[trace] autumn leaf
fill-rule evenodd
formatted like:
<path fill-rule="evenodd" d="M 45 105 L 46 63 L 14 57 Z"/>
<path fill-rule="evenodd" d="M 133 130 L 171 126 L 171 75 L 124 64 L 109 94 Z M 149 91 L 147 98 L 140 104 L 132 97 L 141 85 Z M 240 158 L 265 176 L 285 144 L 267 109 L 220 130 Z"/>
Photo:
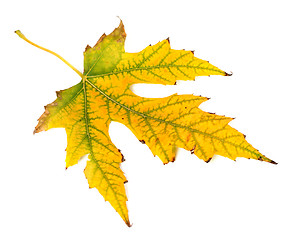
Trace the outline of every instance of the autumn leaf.
<path fill-rule="evenodd" d="M 200 96 L 175 94 L 165 98 L 146 98 L 135 95 L 130 89 L 131 84 L 142 83 L 173 85 L 178 80 L 193 80 L 197 76 L 219 75 L 227 76 L 230 75 L 206 61 L 196 58 L 191 51 L 170 49 L 169 40 L 164 40 L 137 53 L 128 53 L 123 49 L 126 35 L 122 21 L 119 26 L 109 35 L 102 35 L 94 47 L 87 46 L 84 53 L 84 73 L 80 72 L 58 54 L 37 45 L 26 38 L 20 31 L 15 31 L 21 38 L 35 46 L 55 55 L 68 65 L 81 77 L 81 81 L 76 85 L 68 89 L 57 92 L 57 99 L 52 103 L 45 106 L 45 111 L 40 118 L 34 132 L 36 133 L 53 128 L 65 128 L 67 136 L 67 143 L 66 168 L 78 163 L 79 158 L 89 153 L 87 165 L 84 171 L 90 188 L 97 188 L 100 193 L 113 207 L 129 227 L 130 225 L 126 203 L 127 199 L 124 184 L 127 180 L 120 168 L 123 156 L 112 142 L 109 135 L 109 124 L 113 121 L 120 122 L 129 128 L 139 140 L 147 145 L 154 155 L 158 156 L 164 164 L 174 161 L 177 147 L 184 148 L 207 162 L 216 154 L 235 160 L 238 157 L 250 158 L 275 163 L 263 155 L 246 141 L 244 135 L 228 125 L 232 118 L 217 115 L 202 111 L 199 106 L 208 99 Z"/>

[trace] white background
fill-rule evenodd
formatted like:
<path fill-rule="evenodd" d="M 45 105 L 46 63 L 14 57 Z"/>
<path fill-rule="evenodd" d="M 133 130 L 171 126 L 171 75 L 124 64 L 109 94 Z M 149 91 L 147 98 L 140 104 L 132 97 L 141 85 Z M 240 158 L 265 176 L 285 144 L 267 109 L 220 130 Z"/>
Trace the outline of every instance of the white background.
<path fill-rule="evenodd" d="M 291 192 L 292 182 L 291 135 L 291 25 L 292 19 L 290 1 L 258 1 L 254 0 L 238 1 L 217 0 L 209 1 L 104 1 L 19 1 L 1 1 L 0 9 L 1 109 L 0 212 L 0 239 L 31 239 L 198 239 L 202 240 L 225 239 L 269 239 L 292 240 L 292 201 Z M 163 86 L 135 87 L 137 93 L 144 96 L 163 97 L 175 92 L 197 94 L 212 98 L 201 105 L 202 109 L 219 114 L 237 118 L 230 125 L 247 135 L 247 140 L 264 154 L 280 164 L 274 165 L 258 161 L 239 158 L 236 162 L 217 156 L 208 165 L 184 150 L 179 151 L 176 161 L 164 166 L 159 158 L 152 155 L 147 147 L 141 144 L 127 128 L 115 122 L 111 126 L 110 133 L 113 141 L 122 152 L 126 160 L 121 166 L 129 182 L 126 186 L 129 199 L 128 204 L 130 219 L 133 226 L 129 229 L 114 210 L 95 189 L 89 190 L 83 171 L 86 159 L 65 171 L 65 160 L 66 137 L 64 129 L 55 129 L 34 135 L 32 133 L 44 106 L 56 98 L 54 91 L 67 88 L 79 82 L 79 76 L 54 56 L 33 47 L 17 37 L 14 31 L 19 29 L 31 40 L 58 53 L 81 71 L 83 67 L 83 51 L 87 44 L 93 45 L 105 31 L 108 35 L 119 23 L 118 16 L 123 20 L 127 34 L 126 51 L 136 52 L 169 36 L 172 48 L 194 50 L 196 56 L 206 60 L 228 72 L 234 72 L 232 77 L 215 76 L 198 78 L 195 82 L 181 82 L 176 86 L 167 87 Z"/>

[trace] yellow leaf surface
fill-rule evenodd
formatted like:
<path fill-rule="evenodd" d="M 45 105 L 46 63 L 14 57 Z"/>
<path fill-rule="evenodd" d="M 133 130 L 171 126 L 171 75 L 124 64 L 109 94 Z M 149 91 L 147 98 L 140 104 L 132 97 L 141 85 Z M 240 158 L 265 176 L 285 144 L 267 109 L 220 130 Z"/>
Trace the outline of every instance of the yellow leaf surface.
<path fill-rule="evenodd" d="M 108 131 L 110 122 L 115 121 L 122 123 L 130 129 L 138 139 L 149 147 L 153 154 L 158 156 L 164 164 L 174 161 L 177 147 L 184 148 L 207 162 L 216 154 L 235 160 L 238 156 L 276 163 L 263 155 L 246 141 L 244 135 L 228 125 L 232 118 L 217 115 L 202 111 L 199 107 L 201 103 L 209 99 L 200 96 L 175 94 L 165 98 L 146 98 L 135 95 L 130 89 L 131 85 L 137 83 L 174 84 L 178 80 L 193 80 L 197 76 L 220 75 L 226 76 L 228 74 L 206 61 L 196 58 L 191 51 L 170 49 L 169 40 L 164 40 L 137 53 L 125 53 L 124 44 L 126 35 L 122 21 L 119 26 L 111 34 L 102 36 L 94 47 L 87 46 L 84 53 L 84 73 L 82 74 L 68 63 L 63 61 L 82 77 L 80 83 L 68 89 L 57 92 L 57 99 L 46 107 L 35 129 L 35 133 L 53 128 L 65 128 L 67 135 L 67 149 L 66 164 L 67 168 L 77 163 L 82 156 L 89 154 L 89 159 L 84 172 L 90 188 L 97 188 L 100 193 L 113 207 L 117 211 L 128 226 L 130 225 L 126 203 L 127 199 L 124 184 L 127 180 L 119 167 L 124 157 L 111 141 Z M 29 41 L 17 30 L 19 37 L 46 51 L 52 52 Z M 52 53 L 60 58 L 58 54 Z"/>

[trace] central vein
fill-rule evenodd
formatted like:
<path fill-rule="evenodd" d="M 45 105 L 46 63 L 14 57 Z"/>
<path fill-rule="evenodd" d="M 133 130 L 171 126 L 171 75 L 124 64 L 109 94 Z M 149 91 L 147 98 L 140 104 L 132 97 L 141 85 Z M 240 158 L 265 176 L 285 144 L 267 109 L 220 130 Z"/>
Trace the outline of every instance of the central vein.
<path fill-rule="evenodd" d="M 89 127 L 88 120 L 87 105 L 87 97 L 86 82 L 85 84 L 86 80 L 86 77 L 83 77 L 83 82 L 84 98 L 84 115 L 86 126 L 86 133 L 89 140 L 90 141 Z"/>

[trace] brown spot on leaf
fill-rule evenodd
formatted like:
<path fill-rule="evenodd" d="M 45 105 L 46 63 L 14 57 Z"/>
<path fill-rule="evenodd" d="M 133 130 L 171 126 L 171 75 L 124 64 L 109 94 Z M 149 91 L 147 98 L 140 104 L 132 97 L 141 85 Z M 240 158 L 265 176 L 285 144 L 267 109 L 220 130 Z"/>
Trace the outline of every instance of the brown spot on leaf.
<path fill-rule="evenodd" d="M 195 154 L 194 153 L 196 146 L 194 146 L 193 149 L 190 150 L 191 154 Z"/>
<path fill-rule="evenodd" d="M 122 154 L 120 149 L 116 149 L 119 151 L 117 152 L 120 152 L 122 157 L 121 162 L 124 162 L 125 160 L 124 156 L 122 155 L 124 154 Z"/>
<path fill-rule="evenodd" d="M 145 141 L 143 140 L 138 140 L 143 144 L 145 144 Z"/>

